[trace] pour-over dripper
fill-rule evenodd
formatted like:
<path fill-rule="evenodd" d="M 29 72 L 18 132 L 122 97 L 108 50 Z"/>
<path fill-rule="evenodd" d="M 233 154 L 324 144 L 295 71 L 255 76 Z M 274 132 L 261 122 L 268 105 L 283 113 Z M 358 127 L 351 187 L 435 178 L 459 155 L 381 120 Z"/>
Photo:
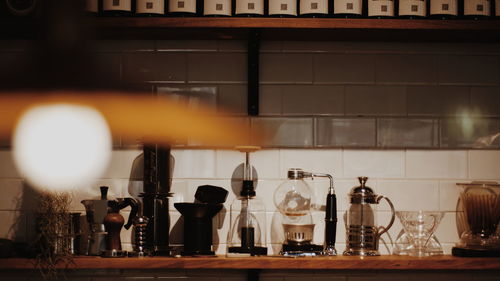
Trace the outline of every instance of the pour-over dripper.
<path fill-rule="evenodd" d="M 175 203 L 174 206 L 184 217 L 184 250 L 181 255 L 216 255 L 212 249 L 212 218 L 223 208 L 223 204 L 192 203 Z"/>
<path fill-rule="evenodd" d="M 400 221 L 408 237 L 410 242 L 413 246 L 413 248 L 409 250 L 409 255 L 418 257 L 429 256 L 430 254 L 426 249 L 428 242 L 438 226 L 445 213 L 438 211 L 398 211 L 396 214 Z"/>

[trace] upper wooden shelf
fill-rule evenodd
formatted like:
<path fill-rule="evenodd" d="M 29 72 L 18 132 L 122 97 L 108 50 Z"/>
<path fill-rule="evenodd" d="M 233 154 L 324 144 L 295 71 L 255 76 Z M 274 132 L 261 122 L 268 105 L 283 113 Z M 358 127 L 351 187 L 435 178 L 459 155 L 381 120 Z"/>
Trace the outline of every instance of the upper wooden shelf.
<path fill-rule="evenodd" d="M 319 40 L 344 41 L 348 40 L 363 41 L 453 41 L 486 42 L 500 42 L 500 20 L 418 20 L 396 19 L 347 19 L 325 18 L 251 18 L 221 17 L 198 17 L 194 18 L 186 17 L 122 17 L 118 18 L 102 17 L 86 19 L 87 25 L 93 33 L 92 37 L 100 39 L 246 39 L 251 31 L 259 30 L 263 39 L 278 40 Z M 0 22 L 2 27 L 0 35 L 4 38 L 20 36 L 24 34 L 36 34 L 35 24 L 31 22 L 19 22 L 12 24 L 4 20 Z"/>
<path fill-rule="evenodd" d="M 269 257 L 232 258 L 220 257 L 184 257 L 180 258 L 158 257 L 136 258 L 112 258 L 88 257 L 75 257 L 74 263 L 69 265 L 69 268 L 86 269 L 319 269 L 342 270 L 500 270 L 500 258 L 462 258 L 445 255 L 425 258 L 417 258 L 401 256 L 355 257 L 342 256 L 332 257 L 311 257 L 303 258 Z M 0 259 L 0 269 L 32 269 L 35 261 L 27 259 Z M 60 268 L 65 268 L 65 265 L 59 265 Z"/>
<path fill-rule="evenodd" d="M 171 38 L 194 39 L 244 39 L 248 37 L 249 32 L 260 31 L 262 39 L 275 40 L 313 40 L 344 41 L 348 40 L 363 41 L 465 41 L 500 42 L 500 20 L 486 20 L 482 21 L 466 20 L 415 20 L 393 19 L 345 19 L 323 18 L 185 18 L 151 18 L 96 18 L 91 21 L 98 38 L 155 38 L 166 39 Z"/>

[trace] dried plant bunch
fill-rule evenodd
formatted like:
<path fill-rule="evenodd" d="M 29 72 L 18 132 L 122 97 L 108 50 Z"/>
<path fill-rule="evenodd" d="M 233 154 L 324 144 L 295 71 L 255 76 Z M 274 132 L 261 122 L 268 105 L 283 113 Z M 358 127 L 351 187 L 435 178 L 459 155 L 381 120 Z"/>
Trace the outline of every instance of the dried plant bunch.
<path fill-rule="evenodd" d="M 38 202 L 38 207 L 36 213 L 37 239 L 35 241 L 35 247 L 37 252 L 36 261 L 36 265 L 45 280 L 56 278 L 58 274 L 57 269 L 58 264 L 66 267 L 72 263 L 73 259 L 71 252 L 70 225 L 70 217 L 69 206 L 71 202 L 71 196 L 67 193 L 43 192 L 39 195 Z"/>

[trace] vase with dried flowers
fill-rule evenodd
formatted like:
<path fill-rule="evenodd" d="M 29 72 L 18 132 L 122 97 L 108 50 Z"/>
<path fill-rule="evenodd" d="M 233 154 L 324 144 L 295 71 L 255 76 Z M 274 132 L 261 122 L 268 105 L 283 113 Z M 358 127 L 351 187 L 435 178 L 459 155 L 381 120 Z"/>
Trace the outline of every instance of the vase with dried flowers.
<path fill-rule="evenodd" d="M 71 197 L 69 193 L 46 192 L 42 192 L 38 199 L 39 204 L 36 213 L 36 220 L 37 236 L 34 242 L 34 246 L 37 254 L 35 259 L 36 265 L 40 272 L 44 280 L 53 279 L 57 278 L 58 274 L 57 268 L 60 266 L 67 267 L 73 262 L 73 257 L 71 251 L 71 237 L 70 228 L 71 216 L 69 212 L 69 206 L 71 201 Z"/>

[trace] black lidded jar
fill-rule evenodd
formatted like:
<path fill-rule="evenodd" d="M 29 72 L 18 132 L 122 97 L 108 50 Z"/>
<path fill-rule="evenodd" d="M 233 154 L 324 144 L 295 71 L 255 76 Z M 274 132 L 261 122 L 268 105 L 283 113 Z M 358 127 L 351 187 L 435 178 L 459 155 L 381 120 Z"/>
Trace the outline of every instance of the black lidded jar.
<path fill-rule="evenodd" d="M 168 2 L 167 15 L 174 17 L 191 17 L 202 16 L 203 4 L 203 0 L 169 0 Z"/>
<path fill-rule="evenodd" d="M 472 19 L 477 20 L 482 19 L 486 19 L 490 18 L 493 14 L 493 8 L 494 4 L 492 2 L 495 0 L 463 0 L 463 17 L 467 19 Z"/>
<path fill-rule="evenodd" d="M 232 5 L 232 10 L 233 8 L 232 14 L 237 17 L 262 17 L 267 15 L 267 0 L 233 0 Z"/>
<path fill-rule="evenodd" d="M 328 3 L 331 1 L 325 0 L 301 0 L 298 5 L 298 13 L 299 17 L 328 17 L 330 13 L 331 15 L 332 13 L 333 7 L 332 3 Z"/>
<path fill-rule="evenodd" d="M 133 16 L 135 12 L 135 0 L 102 0 L 102 15 L 105 16 L 118 16 L 122 17 Z"/>
<path fill-rule="evenodd" d="M 396 0 L 368 0 L 367 3 L 367 16 L 370 18 L 375 18 L 379 19 L 388 18 L 394 18 L 396 15 L 397 8 L 396 7 Z"/>
<path fill-rule="evenodd" d="M 143 16 L 165 16 L 166 6 L 166 0 L 135 0 L 136 4 L 135 15 L 140 17 Z"/>
<path fill-rule="evenodd" d="M 333 3 L 333 10 L 332 12 L 334 17 L 341 18 L 361 18 L 366 14 L 365 9 L 366 11 L 367 2 L 363 0 L 334 0 Z"/>
<path fill-rule="evenodd" d="M 422 19 L 427 17 L 428 15 L 428 0 L 399 0 L 398 3 L 398 18 L 415 19 Z"/>
<path fill-rule="evenodd" d="M 429 11 L 429 17 L 435 19 L 454 19 L 458 18 L 459 14 L 459 1 L 457 0 L 428 0 L 430 1 L 429 6 L 430 6 Z"/>
<path fill-rule="evenodd" d="M 299 14 L 298 13 L 299 0 L 268 0 L 268 13 L 270 17 L 295 17 Z"/>

